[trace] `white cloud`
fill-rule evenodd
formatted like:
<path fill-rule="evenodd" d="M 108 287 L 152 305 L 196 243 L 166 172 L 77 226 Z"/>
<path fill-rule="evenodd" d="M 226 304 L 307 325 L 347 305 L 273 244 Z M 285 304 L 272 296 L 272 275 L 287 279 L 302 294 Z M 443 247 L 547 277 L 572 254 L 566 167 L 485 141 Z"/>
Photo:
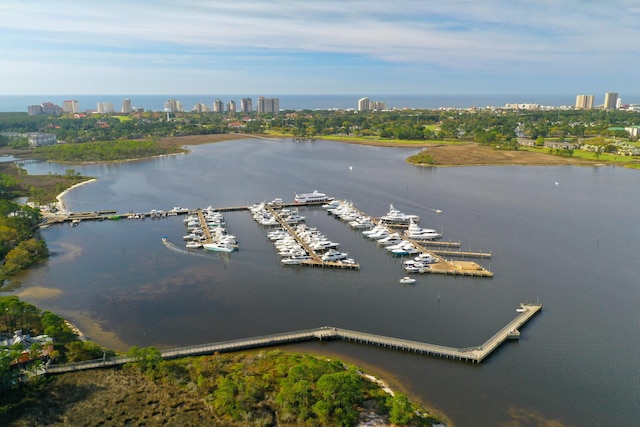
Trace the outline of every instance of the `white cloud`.
<path fill-rule="evenodd" d="M 320 54 L 322 59 L 343 67 L 354 65 L 350 61 L 360 61 L 362 67 L 422 66 L 424 71 L 443 69 L 483 72 L 513 67 L 523 70 L 545 67 L 564 72 L 569 58 L 572 63 L 599 69 L 604 68 L 603 59 L 638 66 L 637 42 L 640 38 L 640 30 L 637 25 L 640 10 L 634 1 L 533 0 L 529 1 L 497 0 L 459 0 L 437 1 L 401 0 L 392 2 L 364 0 L 340 1 L 276 1 L 236 0 L 232 2 L 183 1 L 118 1 L 81 3 L 58 0 L 24 2 L 15 0 L 5 0 L 0 6 L 0 37 L 11 35 L 12 45 L 0 47 L 5 58 L 16 61 L 42 57 L 49 64 L 71 64 L 84 67 L 120 67 L 145 69 L 149 66 L 192 69 L 199 66 L 236 67 L 247 71 L 280 60 L 287 65 L 312 62 L 311 55 Z"/>

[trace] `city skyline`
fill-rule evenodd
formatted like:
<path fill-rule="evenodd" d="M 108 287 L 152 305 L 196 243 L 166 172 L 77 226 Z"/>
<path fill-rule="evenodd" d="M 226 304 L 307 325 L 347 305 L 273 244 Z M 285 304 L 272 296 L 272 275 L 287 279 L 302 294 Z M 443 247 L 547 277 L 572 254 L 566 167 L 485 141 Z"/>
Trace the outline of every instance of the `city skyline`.
<path fill-rule="evenodd" d="M 616 0 L 604 3 L 574 0 L 560 3 L 544 0 L 515 4 L 507 0 L 434 2 L 409 0 L 400 2 L 332 1 L 317 3 L 289 1 L 263 2 L 247 0 L 219 4 L 155 1 L 70 4 L 59 0 L 27 2 L 8 0 L 0 5 L 0 36 L 12 42 L 0 46 L 0 81 L 10 82 L 5 94 L 122 94 L 200 93 L 347 94 L 479 94 L 502 93 L 523 94 L 565 92 L 584 93 L 633 93 L 636 88 L 634 71 L 640 62 L 634 43 L 640 36 L 636 23 L 640 15 L 640 7 L 628 0 Z M 613 72 L 611 64 L 624 64 Z"/>

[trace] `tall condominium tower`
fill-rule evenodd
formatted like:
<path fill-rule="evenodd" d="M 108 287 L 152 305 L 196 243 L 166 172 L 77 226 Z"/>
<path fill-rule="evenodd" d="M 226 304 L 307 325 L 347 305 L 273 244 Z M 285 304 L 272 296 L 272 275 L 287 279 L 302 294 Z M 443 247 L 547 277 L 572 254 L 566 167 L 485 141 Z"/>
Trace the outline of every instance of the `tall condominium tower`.
<path fill-rule="evenodd" d="M 111 113 L 115 112 L 113 103 L 109 102 L 97 102 L 97 112 L 100 113 Z"/>
<path fill-rule="evenodd" d="M 252 112 L 252 99 L 250 98 L 242 98 L 240 108 L 241 106 L 241 111 L 247 113 Z"/>
<path fill-rule="evenodd" d="M 578 109 L 582 109 L 589 110 L 593 108 L 594 102 L 594 95 L 577 95 L 576 100 L 575 108 Z"/>
<path fill-rule="evenodd" d="M 67 100 L 63 101 L 63 112 L 68 113 L 77 113 L 79 112 L 78 101 L 76 100 Z"/>
<path fill-rule="evenodd" d="M 220 113 L 224 112 L 224 104 L 220 99 L 216 99 L 213 104 L 213 112 Z"/>
<path fill-rule="evenodd" d="M 279 111 L 279 98 L 266 98 L 262 96 L 258 98 L 257 113 L 266 113 L 277 114 Z"/>
<path fill-rule="evenodd" d="M 121 112 L 127 114 L 128 114 L 132 112 L 132 103 L 131 99 L 127 98 L 126 98 L 122 100 Z"/>
<path fill-rule="evenodd" d="M 236 102 L 232 100 L 231 99 L 227 105 L 227 111 L 232 112 L 236 112 Z"/>
<path fill-rule="evenodd" d="M 369 98 L 364 97 L 364 98 L 359 99 L 358 104 L 358 111 L 368 111 L 370 108 L 370 102 Z"/>
<path fill-rule="evenodd" d="M 616 109 L 617 105 L 618 95 L 618 93 L 610 92 L 605 94 L 604 107 L 607 110 Z"/>
<path fill-rule="evenodd" d="M 164 107 L 165 111 L 170 112 L 181 112 L 183 111 L 183 107 L 181 102 L 175 99 L 169 99 L 164 103 Z"/>

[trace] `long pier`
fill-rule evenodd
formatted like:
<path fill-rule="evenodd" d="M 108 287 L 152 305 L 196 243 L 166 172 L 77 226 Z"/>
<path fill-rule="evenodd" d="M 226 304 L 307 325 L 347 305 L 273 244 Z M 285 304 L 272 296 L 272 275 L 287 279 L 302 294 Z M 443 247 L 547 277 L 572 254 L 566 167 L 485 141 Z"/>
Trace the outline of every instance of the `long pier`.
<path fill-rule="evenodd" d="M 162 350 L 161 355 L 164 360 L 179 358 L 276 346 L 286 344 L 309 341 L 343 340 L 426 355 L 473 363 L 480 363 L 508 339 L 517 339 L 520 335 L 519 329 L 542 309 L 542 304 L 521 303 L 519 315 L 481 345 L 462 348 L 456 348 L 384 336 L 327 326 L 317 328 L 228 341 Z M 122 357 L 106 358 L 63 365 L 51 365 L 46 368 L 46 373 L 55 374 L 82 370 L 117 366 L 137 361 L 134 357 L 124 356 Z"/>

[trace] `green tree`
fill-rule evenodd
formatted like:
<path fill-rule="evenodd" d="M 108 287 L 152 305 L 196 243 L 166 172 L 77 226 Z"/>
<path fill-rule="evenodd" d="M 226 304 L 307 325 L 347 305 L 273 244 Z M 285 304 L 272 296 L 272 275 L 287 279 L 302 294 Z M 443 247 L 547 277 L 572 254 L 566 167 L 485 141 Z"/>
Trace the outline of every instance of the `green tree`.
<path fill-rule="evenodd" d="M 313 407 L 313 411 L 317 415 L 319 420 L 323 425 L 342 426 L 349 426 L 354 424 L 358 418 L 358 412 L 356 406 L 360 401 L 360 395 L 359 391 L 362 385 L 362 379 L 353 368 L 347 371 L 322 375 L 316 383 L 316 393 L 318 397 L 318 401 Z"/>
<path fill-rule="evenodd" d="M 396 393 L 393 397 L 390 398 L 391 402 L 390 404 L 389 419 L 390 422 L 397 425 L 405 425 L 409 423 L 413 417 L 414 409 L 412 405 L 408 399 L 405 395 L 400 393 Z"/>

